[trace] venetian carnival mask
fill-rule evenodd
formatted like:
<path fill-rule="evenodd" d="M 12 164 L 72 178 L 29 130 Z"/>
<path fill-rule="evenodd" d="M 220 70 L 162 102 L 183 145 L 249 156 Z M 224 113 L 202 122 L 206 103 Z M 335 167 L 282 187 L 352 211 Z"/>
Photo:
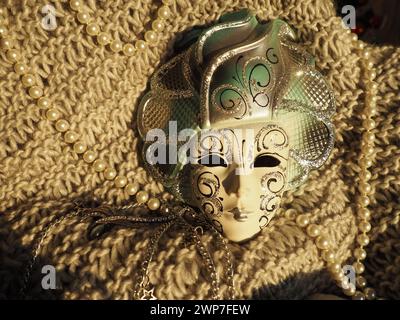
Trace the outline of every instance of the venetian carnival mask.
<path fill-rule="evenodd" d="M 220 232 L 233 241 L 240 242 L 251 238 L 267 225 L 275 215 L 285 191 L 296 188 L 305 181 L 310 170 L 320 167 L 327 159 L 333 146 L 334 130 L 330 120 L 335 110 L 334 95 L 320 73 L 316 71 L 313 58 L 297 44 L 295 34 L 288 24 L 278 19 L 262 25 L 248 9 L 223 15 L 216 24 L 199 32 L 193 32 L 184 41 L 187 48 L 159 69 L 152 77 L 149 90 L 141 100 L 138 111 L 138 130 L 144 142 L 144 161 L 152 176 L 159 181 L 180 200 L 198 209 L 208 217 Z"/>

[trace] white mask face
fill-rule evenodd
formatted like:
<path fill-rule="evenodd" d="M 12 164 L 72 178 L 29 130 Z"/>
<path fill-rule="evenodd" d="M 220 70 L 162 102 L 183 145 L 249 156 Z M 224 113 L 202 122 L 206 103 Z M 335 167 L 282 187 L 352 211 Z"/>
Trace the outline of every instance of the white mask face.
<path fill-rule="evenodd" d="M 252 237 L 268 224 L 275 214 L 280 204 L 282 195 L 286 187 L 286 171 L 289 151 L 288 136 L 285 129 L 277 124 L 272 123 L 265 125 L 252 125 L 251 135 L 244 133 L 245 128 L 238 128 L 230 130 L 224 129 L 201 137 L 197 157 L 197 164 L 188 164 L 193 197 L 190 202 L 208 216 L 217 228 L 221 232 L 230 240 L 238 242 L 246 240 Z"/>
<path fill-rule="evenodd" d="M 305 182 L 310 171 L 319 168 L 327 159 L 333 147 L 334 129 L 331 119 L 335 111 L 335 101 L 333 92 L 323 77 L 315 68 L 314 58 L 296 41 L 296 34 L 288 24 L 279 19 L 260 24 L 255 14 L 246 9 L 236 13 L 229 13 L 215 25 L 200 34 L 195 43 L 160 68 L 152 78 L 149 91 L 143 98 L 138 108 L 138 130 L 144 140 L 149 130 L 158 129 L 168 133 L 167 145 L 173 149 L 179 144 L 173 139 L 175 131 L 169 129 L 170 120 L 177 122 L 177 131 L 188 129 L 195 131 L 187 137 L 192 140 L 198 133 L 210 129 L 221 133 L 205 139 L 197 150 L 190 152 L 191 161 L 188 165 L 186 150 L 179 154 L 179 161 L 165 165 L 149 163 L 148 170 L 155 179 L 163 184 L 178 200 L 198 208 L 212 220 L 216 226 L 228 239 L 239 242 L 251 238 L 267 225 L 277 212 L 284 191 L 296 188 Z M 242 132 L 252 128 L 254 132 L 252 139 Z M 219 165 L 203 163 L 207 160 L 221 160 Z M 239 136 L 235 129 L 243 129 Z M 145 145 L 146 152 L 150 149 Z"/>

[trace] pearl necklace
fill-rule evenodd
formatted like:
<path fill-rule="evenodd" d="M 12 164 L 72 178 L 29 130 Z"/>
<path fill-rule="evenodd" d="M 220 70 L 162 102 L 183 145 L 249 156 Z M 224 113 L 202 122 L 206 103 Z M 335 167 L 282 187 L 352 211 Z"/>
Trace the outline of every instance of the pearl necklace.
<path fill-rule="evenodd" d="M 375 122 L 372 118 L 376 115 L 377 109 L 376 105 L 377 99 L 376 95 L 378 86 L 374 80 L 376 76 L 376 72 L 372 70 L 373 64 L 370 59 L 370 52 L 364 49 L 365 45 L 361 42 L 357 43 L 358 38 L 355 33 L 351 40 L 356 43 L 362 58 L 362 63 L 366 71 L 364 75 L 365 77 L 366 88 L 365 105 L 363 119 L 363 134 L 361 144 L 362 157 L 360 158 L 359 163 L 361 169 L 358 189 L 359 193 L 357 200 L 357 205 L 358 215 L 357 220 L 359 232 L 358 236 L 356 237 L 357 247 L 354 251 L 354 255 L 355 261 L 352 265 L 357 276 L 355 285 L 349 283 L 342 266 L 336 259 L 329 240 L 326 235 L 322 235 L 322 227 L 316 224 L 310 224 L 310 219 L 308 214 L 302 214 L 296 217 L 296 224 L 306 229 L 307 235 L 314 239 L 317 247 L 321 253 L 322 259 L 326 262 L 328 270 L 338 286 L 342 289 L 344 294 L 355 300 L 371 300 L 376 298 L 375 290 L 367 286 L 367 281 L 362 275 L 365 270 L 365 265 L 361 262 L 366 259 L 367 254 L 364 248 L 369 244 L 369 238 L 367 234 L 371 229 L 370 218 L 371 214 L 368 208 L 372 191 L 369 181 L 371 178 L 371 173 L 368 168 L 372 166 L 372 157 L 374 153 L 374 145 L 375 135 L 372 131 L 375 127 Z"/>
<path fill-rule="evenodd" d="M 79 139 L 79 133 L 70 129 L 70 123 L 65 119 L 61 119 L 61 114 L 56 108 L 52 107 L 52 103 L 49 97 L 44 96 L 44 91 L 42 87 L 37 85 L 35 79 L 40 76 L 29 72 L 28 67 L 21 60 L 21 56 L 19 52 L 15 47 L 15 43 L 12 39 L 6 38 L 6 28 L 0 25 L 0 47 L 6 51 L 6 57 L 9 63 L 13 64 L 13 69 L 21 78 L 21 82 L 27 90 L 28 95 L 35 100 L 38 108 L 45 110 L 45 118 L 53 123 L 57 131 L 64 134 L 63 141 L 71 145 L 73 150 L 77 155 L 81 155 L 85 162 L 92 165 L 95 171 L 102 174 L 102 178 L 114 182 L 115 187 L 124 189 L 126 196 L 135 196 L 136 200 L 139 204 L 146 204 L 148 208 L 152 211 L 158 210 L 161 206 L 161 210 L 167 212 L 168 208 L 161 205 L 161 201 L 155 197 L 150 197 L 148 192 L 140 189 L 138 182 L 129 182 L 126 176 L 118 174 L 114 168 L 108 165 L 106 161 L 98 157 L 95 151 L 89 149 L 85 142 Z M 163 30 L 165 23 L 171 12 L 169 6 L 173 4 L 173 0 L 162 0 L 163 5 L 158 8 L 157 13 L 158 18 L 151 23 L 152 29 L 145 32 L 144 37 L 145 40 L 136 40 L 135 45 L 128 43 L 123 43 L 118 40 L 113 40 L 108 33 L 102 31 L 98 25 L 92 21 L 90 14 L 86 11 L 85 6 L 81 0 L 70 0 L 69 4 L 71 8 L 76 14 L 76 18 L 81 24 L 85 25 L 85 31 L 89 35 L 96 38 L 98 44 L 102 46 L 108 46 L 111 51 L 117 54 L 121 53 L 128 57 L 133 56 L 135 52 L 139 53 L 144 51 L 148 45 L 154 45 L 157 41 L 157 33 Z M 174 199 L 171 194 L 164 192 L 161 199 L 168 201 Z M 6 9 L 0 8 L 0 17 L 4 14 Z"/>
<path fill-rule="evenodd" d="M 368 208 L 372 188 L 369 182 L 371 175 L 369 168 L 372 164 L 375 135 L 372 131 L 376 125 L 373 119 L 376 113 L 376 100 L 377 84 L 374 80 L 376 76 L 375 71 L 367 71 L 365 75 L 368 93 L 365 98 L 365 112 L 363 121 L 362 156 L 359 163 L 361 168 L 357 209 L 359 234 L 357 238 L 358 247 L 354 251 L 355 261 L 353 266 L 357 275 L 356 286 L 349 284 L 344 274 L 341 264 L 337 261 L 329 240 L 323 233 L 321 226 L 310 223 L 310 218 L 308 214 L 300 214 L 296 219 L 296 224 L 305 229 L 307 235 L 314 239 L 316 246 L 321 252 L 322 259 L 326 262 L 327 268 L 336 282 L 343 290 L 344 294 L 357 300 L 372 299 L 376 298 L 375 290 L 367 286 L 366 280 L 361 274 L 366 270 L 362 261 L 367 257 L 364 249 L 369 243 L 369 238 L 367 234 L 371 229 L 370 218 L 371 214 Z M 64 134 L 64 141 L 72 146 L 73 150 L 76 154 L 81 155 L 86 163 L 92 164 L 95 171 L 103 174 L 104 179 L 114 181 L 114 185 L 118 188 L 123 188 L 128 196 L 135 196 L 138 204 L 146 204 L 149 210 L 154 211 L 160 209 L 161 201 L 156 197 L 149 198 L 149 193 L 143 190 L 139 191 L 139 186 L 137 182 L 129 182 L 125 176 L 120 175 L 102 159 L 97 159 L 96 153 L 88 148 L 86 144 L 80 140 L 77 132 L 70 130 L 68 121 L 60 118 L 61 114 L 57 109 L 51 107 L 51 100 L 43 95 L 43 88 L 35 84 L 35 76 L 28 72 L 28 68 L 24 63 L 20 62 L 21 58 L 20 54 L 14 47 L 14 40 L 5 38 L 6 28 L 0 25 L 1 48 L 6 50 L 6 59 L 13 64 L 14 71 L 21 76 L 21 81 L 26 88 L 30 97 L 35 100 L 38 108 L 47 110 L 45 114 L 46 118 L 54 123 L 56 130 Z M 157 32 L 162 31 L 164 27 L 164 22 L 170 15 L 169 5 L 173 4 L 173 0 L 162 0 L 163 5 L 157 11 L 158 18 L 152 22 L 152 30 L 146 31 L 144 36 L 145 40 L 137 40 L 134 46 L 129 43 L 123 43 L 118 40 L 114 40 L 106 33 L 101 31 L 100 27 L 95 23 L 91 22 L 91 17 L 85 10 L 81 0 L 70 0 L 70 8 L 75 11 L 77 20 L 82 24 L 86 25 L 85 30 L 89 35 L 96 38 L 99 45 L 108 46 L 113 53 L 121 53 L 128 57 L 133 56 L 135 52 L 143 52 L 150 45 L 157 42 Z M 356 45 L 362 54 L 365 70 L 372 70 L 373 64 L 369 59 L 370 55 L 369 51 L 364 51 L 364 44 L 361 42 Z M 162 197 L 165 201 L 172 200 L 173 196 L 165 192 Z M 166 213 L 170 210 L 168 206 L 162 206 L 160 211 Z M 4 9 L 0 7 L 0 16 L 4 13 Z M 357 35 L 353 35 L 353 41 L 357 42 Z M 362 290 L 357 290 L 357 286 Z"/>

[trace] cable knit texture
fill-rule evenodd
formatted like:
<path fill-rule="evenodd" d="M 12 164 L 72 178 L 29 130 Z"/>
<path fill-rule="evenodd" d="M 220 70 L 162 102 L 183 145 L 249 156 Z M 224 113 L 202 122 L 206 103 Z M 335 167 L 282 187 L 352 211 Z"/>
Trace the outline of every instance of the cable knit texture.
<path fill-rule="evenodd" d="M 333 293 L 338 292 L 313 241 L 294 221 L 299 213 L 310 213 L 312 222 L 322 225 L 331 238 L 340 262 L 350 262 L 357 232 L 355 203 L 358 193 L 360 145 L 365 94 L 365 82 L 359 50 L 349 34 L 344 30 L 331 2 L 318 0 L 217 0 L 176 0 L 157 44 L 130 58 L 99 45 L 96 39 L 87 34 L 66 1 L 16 1 L 0 1 L 0 8 L 6 8 L 0 19 L 28 67 L 46 96 L 90 148 L 130 181 L 136 181 L 157 197 L 164 189 L 144 172 L 139 155 L 139 143 L 135 120 L 137 104 L 153 72 L 173 55 L 173 44 L 179 35 L 197 25 L 211 25 L 225 12 L 247 7 L 255 11 L 260 20 L 283 19 L 296 28 L 300 40 L 316 58 L 316 64 L 334 90 L 337 101 L 337 112 L 333 120 L 336 130 L 336 144 L 330 158 L 319 170 L 313 171 L 306 183 L 294 192 L 286 193 L 277 218 L 254 239 L 244 244 L 230 244 L 234 259 L 234 282 L 238 298 L 303 298 L 318 292 Z M 31 257 L 34 240 L 50 221 L 71 211 L 73 201 L 77 199 L 94 199 L 111 204 L 126 204 L 134 200 L 76 154 L 30 96 L 1 48 L 0 62 L 0 298 L 16 298 L 23 281 L 23 272 Z M 89 222 L 71 218 L 57 225 L 46 237 L 33 270 L 28 295 L 35 298 L 86 299 L 130 299 L 137 280 L 135 276 L 154 229 L 114 228 L 98 239 L 88 240 L 86 236 Z M 366 278 L 380 297 L 400 298 L 400 241 L 399 232 L 400 156 L 399 143 L 400 129 L 399 96 L 400 74 L 400 49 L 391 46 L 375 47 L 367 45 L 371 49 L 378 86 L 376 139 L 371 183 L 373 192 L 370 208 L 372 213 L 371 244 L 367 247 Z M 155 287 L 155 295 L 161 299 L 210 299 L 210 281 L 195 247 L 183 245 L 183 234 L 176 226 L 164 235 L 149 268 L 150 281 Z M 84 1 L 88 11 L 101 28 L 115 39 L 133 43 L 149 26 L 161 1 L 147 0 Z M 58 289 L 44 291 L 41 286 L 41 269 L 46 263 L 56 266 Z M 53 31 L 43 30 L 41 8 L 48 3 L 54 4 L 57 14 L 57 28 Z M 224 254 L 208 232 L 201 237 L 212 250 L 218 273 L 223 274 Z M 226 298 L 227 286 L 221 285 L 221 294 Z"/>

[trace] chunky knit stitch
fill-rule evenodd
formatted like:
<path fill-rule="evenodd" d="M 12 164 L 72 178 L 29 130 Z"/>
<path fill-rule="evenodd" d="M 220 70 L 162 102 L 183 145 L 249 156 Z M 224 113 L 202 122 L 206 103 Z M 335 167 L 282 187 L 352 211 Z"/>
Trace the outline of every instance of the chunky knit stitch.
<path fill-rule="evenodd" d="M 71 126 L 101 158 L 131 180 L 147 185 L 146 190 L 157 196 L 163 191 L 162 186 L 151 179 L 141 166 L 139 141 L 136 129 L 136 106 L 153 71 L 173 55 L 173 44 L 179 35 L 197 25 L 210 25 L 225 12 L 247 7 L 255 11 L 261 20 L 283 18 L 297 30 L 300 40 L 316 58 L 316 64 L 334 90 L 337 101 L 337 113 L 333 119 L 336 130 L 336 144 L 331 156 L 322 168 L 313 172 L 307 182 L 297 190 L 286 194 L 278 216 L 258 237 L 242 245 L 229 244 L 234 256 L 236 292 L 239 298 L 303 298 L 317 292 L 337 292 L 314 243 L 295 222 L 296 214 L 311 213 L 311 221 L 323 225 L 332 239 L 341 263 L 345 263 L 353 253 L 357 229 L 355 200 L 358 192 L 360 146 L 365 92 L 361 59 L 350 34 L 344 30 L 331 2 L 316 0 L 235 0 L 231 1 L 179 0 L 171 7 L 172 15 L 160 36 L 158 44 L 133 57 L 127 57 L 100 46 L 83 29 L 65 0 L 51 2 L 57 10 L 57 28 L 53 31 L 45 31 L 40 23 L 43 16 L 40 10 L 48 1 L 9 1 L 0 1 L 0 7 L 7 9 L 0 21 L 6 27 L 23 56 L 23 60 L 36 75 L 36 82 L 44 87 L 44 92 L 70 122 Z M 62 138 L 29 97 L 19 78 L 6 58 L 4 50 L 0 51 L 0 298 L 17 297 L 23 281 L 22 275 L 32 253 L 33 241 L 50 221 L 71 211 L 73 200 L 94 200 L 111 204 L 124 204 L 134 200 L 82 160 Z M 71 218 L 55 227 L 46 239 L 34 269 L 28 295 L 37 298 L 83 299 L 130 298 L 136 282 L 135 275 L 154 229 L 115 228 L 98 239 L 89 240 L 86 235 L 89 222 Z M 400 241 L 399 237 L 400 151 L 399 147 L 400 121 L 399 104 L 400 68 L 400 49 L 391 46 L 375 47 L 368 46 L 371 50 L 379 87 L 377 102 L 375 160 L 372 169 L 372 220 L 371 243 L 367 248 L 366 277 L 379 296 L 400 299 Z M 158 298 L 181 299 L 196 299 L 209 298 L 210 282 L 194 246 L 184 247 L 182 234 L 177 226 L 164 235 L 149 270 L 149 277 Z M 102 29 L 114 38 L 132 42 L 146 30 L 160 3 L 153 0 L 88 0 L 87 5 L 91 15 Z M 41 266 L 51 264 L 56 267 L 59 286 L 58 290 L 41 290 Z M 213 255 L 219 274 L 223 272 L 223 251 L 217 248 Z M 212 248 L 216 244 L 207 232 L 202 239 Z M 221 292 L 226 293 L 227 287 L 222 285 Z"/>

